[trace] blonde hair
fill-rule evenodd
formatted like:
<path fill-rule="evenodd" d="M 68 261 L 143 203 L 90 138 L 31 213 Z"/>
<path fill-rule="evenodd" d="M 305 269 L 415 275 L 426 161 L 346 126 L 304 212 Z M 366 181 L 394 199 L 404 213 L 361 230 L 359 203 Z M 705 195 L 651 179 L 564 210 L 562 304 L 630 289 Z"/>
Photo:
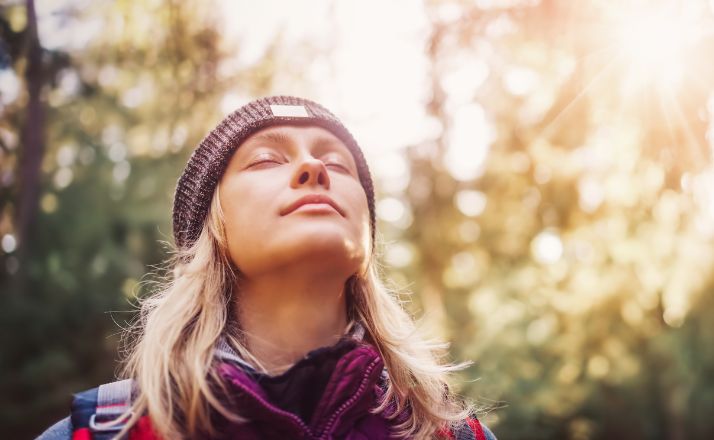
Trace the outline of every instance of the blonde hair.
<path fill-rule="evenodd" d="M 220 397 L 227 389 L 213 367 L 215 345 L 222 335 L 245 360 L 260 366 L 243 343 L 231 318 L 239 273 L 228 256 L 219 195 L 216 190 L 200 236 L 190 248 L 176 251 L 167 263 L 168 275 L 161 280 L 152 295 L 140 300 L 140 313 L 134 325 L 125 333 L 126 357 L 121 376 L 134 379 L 137 386 L 137 394 L 127 415 L 128 422 L 117 437 L 123 435 L 146 413 L 150 414 L 152 427 L 161 438 L 180 439 L 216 435 L 215 418 L 211 415 L 217 412 L 231 422 L 245 422 Z M 446 380 L 450 373 L 465 366 L 439 363 L 446 352 L 446 345 L 422 339 L 414 322 L 402 307 L 398 295 L 382 284 L 375 264 L 371 261 L 364 277 L 353 276 L 345 285 L 348 301 L 348 318 L 362 322 L 369 339 L 381 354 L 390 377 L 384 398 L 374 411 L 394 420 L 404 409 L 409 409 L 409 417 L 394 427 L 396 435 L 412 438 L 428 438 L 437 430 L 467 417 L 472 411 L 471 407 L 449 391 Z"/>

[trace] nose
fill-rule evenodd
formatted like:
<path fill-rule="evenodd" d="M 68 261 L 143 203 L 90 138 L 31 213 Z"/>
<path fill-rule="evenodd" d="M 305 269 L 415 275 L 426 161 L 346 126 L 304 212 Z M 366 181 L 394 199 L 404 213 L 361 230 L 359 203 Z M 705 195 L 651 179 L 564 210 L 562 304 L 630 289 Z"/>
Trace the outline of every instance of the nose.
<path fill-rule="evenodd" d="M 326 189 L 330 189 L 330 179 L 326 168 L 324 164 L 321 160 L 310 157 L 303 160 L 296 170 L 291 182 L 291 187 L 296 188 L 304 186 L 310 186 L 317 185 L 322 186 Z"/>

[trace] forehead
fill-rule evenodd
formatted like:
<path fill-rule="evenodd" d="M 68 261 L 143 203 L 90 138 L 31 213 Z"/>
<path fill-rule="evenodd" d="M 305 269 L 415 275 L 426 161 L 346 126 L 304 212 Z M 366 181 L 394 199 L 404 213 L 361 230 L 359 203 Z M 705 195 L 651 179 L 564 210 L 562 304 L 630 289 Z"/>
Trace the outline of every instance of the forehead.
<path fill-rule="evenodd" d="M 305 144 L 314 147 L 331 147 L 338 150 L 350 151 L 347 147 L 335 134 L 324 128 L 316 126 L 304 126 L 278 125 L 262 129 L 251 135 L 240 144 L 240 149 L 248 149 L 252 146 L 269 145 L 286 145 Z"/>

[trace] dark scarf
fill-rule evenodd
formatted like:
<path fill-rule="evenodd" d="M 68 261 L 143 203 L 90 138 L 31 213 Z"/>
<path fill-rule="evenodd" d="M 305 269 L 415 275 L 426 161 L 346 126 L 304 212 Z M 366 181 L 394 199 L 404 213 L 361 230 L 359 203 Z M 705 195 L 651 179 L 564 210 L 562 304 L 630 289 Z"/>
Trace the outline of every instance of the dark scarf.
<path fill-rule="evenodd" d="M 309 352 L 286 371 L 278 375 L 273 376 L 257 371 L 254 367 L 244 360 L 226 343 L 225 339 L 221 339 L 216 350 L 217 357 L 230 362 L 240 367 L 267 395 L 270 402 L 281 409 L 296 414 L 304 421 L 309 421 L 313 414 L 333 372 L 339 360 L 345 355 L 364 343 L 364 327 L 356 321 L 335 345 L 318 348 Z M 386 379 L 386 370 L 382 370 L 382 380 Z"/>

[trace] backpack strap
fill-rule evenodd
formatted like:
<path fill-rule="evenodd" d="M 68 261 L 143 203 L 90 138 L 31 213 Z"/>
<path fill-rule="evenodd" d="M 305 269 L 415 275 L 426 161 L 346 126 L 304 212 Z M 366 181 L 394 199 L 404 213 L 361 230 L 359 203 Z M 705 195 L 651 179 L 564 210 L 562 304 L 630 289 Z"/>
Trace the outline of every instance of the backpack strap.
<path fill-rule="evenodd" d="M 469 417 L 454 427 L 455 440 L 487 440 L 485 434 L 479 421 L 476 417 Z"/>
<path fill-rule="evenodd" d="M 486 435 L 480 423 L 476 417 L 470 417 L 451 426 L 451 428 L 442 428 L 438 433 L 439 438 L 451 440 L 486 440 L 490 439 Z"/>
<path fill-rule="evenodd" d="M 101 385 L 98 389 L 96 409 L 89 419 L 89 430 L 91 431 L 93 440 L 107 440 L 113 438 L 125 425 L 132 414 L 128 412 L 131 406 L 133 381 L 131 378 L 123 380 Z"/>

